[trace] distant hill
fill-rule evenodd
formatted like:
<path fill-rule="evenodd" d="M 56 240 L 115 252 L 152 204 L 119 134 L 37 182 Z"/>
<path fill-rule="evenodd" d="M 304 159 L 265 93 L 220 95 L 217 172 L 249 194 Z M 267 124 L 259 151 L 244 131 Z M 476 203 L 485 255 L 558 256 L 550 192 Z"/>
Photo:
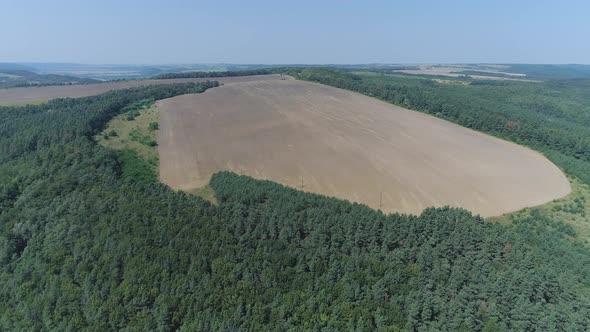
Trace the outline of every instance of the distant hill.
<path fill-rule="evenodd" d="M 514 64 L 502 71 L 512 73 L 520 73 L 525 74 L 530 78 L 546 80 L 551 79 L 571 79 L 590 78 L 590 65 L 572 64 L 559 65 L 541 64 Z"/>
<path fill-rule="evenodd" d="M 23 69 L 28 67 L 22 65 L 0 64 L 0 88 L 28 86 L 58 85 L 71 84 L 95 83 L 100 81 L 88 78 L 81 78 L 67 75 L 49 74 L 39 74 L 29 70 Z"/>
<path fill-rule="evenodd" d="M 0 72 L 7 71 L 17 70 L 36 71 L 32 68 L 21 64 L 11 63 L 0 63 Z"/>
<path fill-rule="evenodd" d="M 35 72 L 45 74 L 52 74 L 69 75 L 77 77 L 95 79 L 105 81 L 127 79 L 139 79 L 151 77 L 160 74 L 173 72 L 196 71 L 210 71 L 227 70 L 223 65 L 191 64 L 181 65 L 133 65 L 85 64 L 61 63 L 22 63 L 23 66 L 30 67 Z"/>

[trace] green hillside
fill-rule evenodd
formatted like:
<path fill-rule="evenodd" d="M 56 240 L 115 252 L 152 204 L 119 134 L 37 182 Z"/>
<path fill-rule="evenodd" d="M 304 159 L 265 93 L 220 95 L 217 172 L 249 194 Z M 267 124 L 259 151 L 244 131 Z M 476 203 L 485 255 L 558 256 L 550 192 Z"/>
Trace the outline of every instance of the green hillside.
<path fill-rule="evenodd" d="M 53 74 L 38 74 L 29 70 L 17 69 L 19 67 L 9 67 L 0 65 L 0 88 L 35 86 L 57 85 L 72 84 L 77 84 L 96 83 L 100 81 L 88 78 L 81 78 L 72 76 Z"/>
<path fill-rule="evenodd" d="M 573 231 L 562 222 L 535 210 L 506 225 L 488 222 L 461 209 L 427 209 L 421 216 L 386 215 L 361 205 L 297 191 L 266 181 L 259 181 L 229 173 L 217 173 L 210 182 L 219 203 L 215 206 L 195 196 L 173 191 L 163 185 L 125 171 L 125 161 L 116 152 L 98 144 L 94 139 L 114 117 L 127 111 L 130 106 L 150 98 L 156 100 L 186 93 L 201 92 L 208 87 L 196 84 L 175 84 L 120 90 L 93 97 L 54 100 L 42 105 L 0 108 L 0 324 L 0 330 L 94 330 L 160 330 L 165 331 L 254 330 L 463 331 L 549 331 L 554 330 L 583 331 L 590 329 L 590 250 L 572 239 Z M 354 81 L 364 82 L 365 78 L 353 76 Z"/>

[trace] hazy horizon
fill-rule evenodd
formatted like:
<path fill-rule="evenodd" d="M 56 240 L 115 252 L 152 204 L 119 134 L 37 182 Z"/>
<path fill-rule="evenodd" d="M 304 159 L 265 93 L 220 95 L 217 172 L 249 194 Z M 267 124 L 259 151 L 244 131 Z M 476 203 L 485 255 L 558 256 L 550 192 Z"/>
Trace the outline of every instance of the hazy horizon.
<path fill-rule="evenodd" d="M 0 54 L 0 62 L 19 63 L 55 63 L 109 65 L 243 64 L 448 64 L 482 63 L 526 64 L 590 64 L 590 45 L 584 42 L 590 33 L 590 22 L 586 18 L 590 5 L 582 1 L 551 2 L 547 1 L 534 1 L 482 3 L 462 0 L 445 2 L 423 1 L 312 2 L 307 0 L 288 4 L 265 1 L 241 2 L 228 0 L 222 4 L 198 1 L 171 1 L 164 4 L 157 1 L 132 1 L 121 3 L 112 0 L 91 3 L 62 0 L 52 2 L 7 0 L 0 3 L 0 36 L 6 46 Z"/>
<path fill-rule="evenodd" d="M 536 63 L 532 62 L 450 62 L 379 62 L 353 63 L 261 63 L 217 62 L 172 62 L 168 63 L 164 62 L 144 63 L 97 63 L 75 62 L 45 62 L 41 61 L 37 62 L 29 61 L 25 62 L 11 61 L 5 61 L 0 64 L 17 64 L 22 65 L 33 64 L 40 65 L 44 64 L 67 65 L 94 66 L 171 66 L 194 65 L 202 65 L 206 66 L 219 65 L 245 65 L 254 66 L 258 65 L 262 66 L 266 65 L 271 66 L 325 66 L 329 66 L 333 65 L 338 66 L 352 66 L 357 65 L 361 66 L 368 65 L 448 65 L 515 65 L 525 64 L 542 65 L 579 65 L 590 66 L 590 62 L 586 63 L 544 63 L 540 62 Z"/>

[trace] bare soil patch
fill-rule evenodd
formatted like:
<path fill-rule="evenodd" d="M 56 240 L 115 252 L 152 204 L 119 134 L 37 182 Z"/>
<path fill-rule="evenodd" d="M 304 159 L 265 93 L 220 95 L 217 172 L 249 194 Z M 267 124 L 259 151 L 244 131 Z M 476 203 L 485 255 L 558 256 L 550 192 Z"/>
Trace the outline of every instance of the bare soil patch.
<path fill-rule="evenodd" d="M 292 187 L 362 203 L 387 212 L 419 213 L 426 207 L 447 205 L 465 208 L 485 216 L 493 216 L 545 203 L 568 194 L 571 189 L 568 180 L 557 167 L 537 152 L 421 113 L 408 110 L 359 94 L 318 84 L 276 78 L 241 82 L 209 90 L 202 94 L 177 96 L 157 103 L 160 114 L 159 150 L 160 156 L 160 180 L 172 187 L 189 191 L 207 184 L 212 174 L 221 170 L 227 170 L 261 179 L 269 179 Z"/>

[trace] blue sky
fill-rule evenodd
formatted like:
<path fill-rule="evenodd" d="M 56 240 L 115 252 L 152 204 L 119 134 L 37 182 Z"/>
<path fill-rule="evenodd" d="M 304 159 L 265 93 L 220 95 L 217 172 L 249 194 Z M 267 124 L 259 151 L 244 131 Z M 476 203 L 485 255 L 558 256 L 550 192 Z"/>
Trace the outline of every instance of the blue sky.
<path fill-rule="evenodd" d="M 404 1 L 256 1 L 175 1 L 129 0 L 76 1 L 54 0 L 50 1 L 0 0 L 0 62 L 48 62 L 165 64 L 170 63 L 261 63 L 270 64 L 293 63 L 455 63 L 463 62 L 528 63 L 590 63 L 590 1 L 504 1 L 428 0 Z"/>

